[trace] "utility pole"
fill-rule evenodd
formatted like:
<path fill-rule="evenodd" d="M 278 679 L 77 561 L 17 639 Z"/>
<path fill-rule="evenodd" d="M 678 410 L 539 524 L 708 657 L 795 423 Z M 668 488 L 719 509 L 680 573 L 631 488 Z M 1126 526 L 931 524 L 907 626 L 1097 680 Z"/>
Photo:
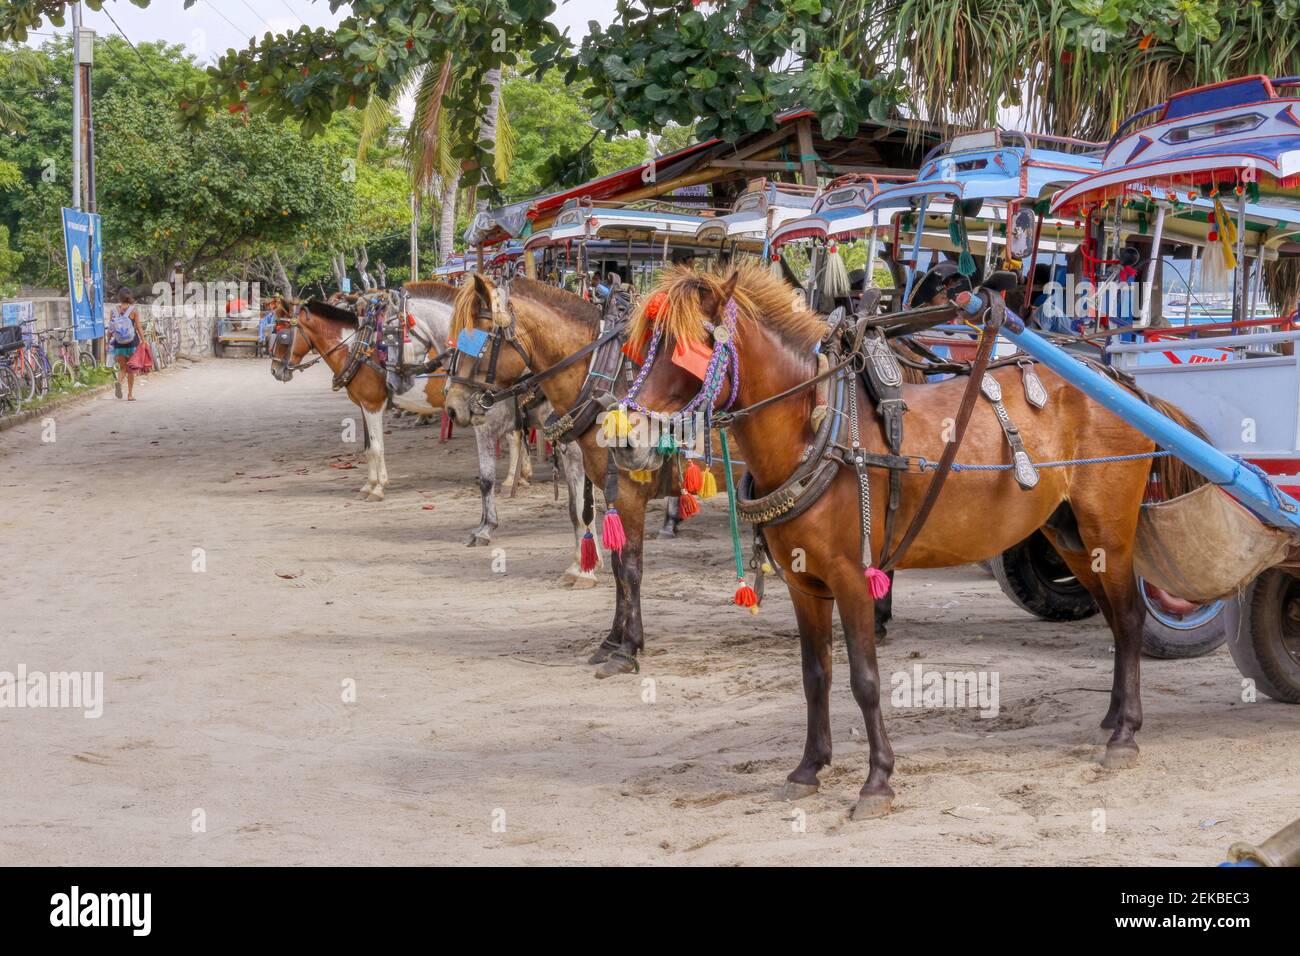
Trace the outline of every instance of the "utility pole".
<path fill-rule="evenodd" d="M 412 219 L 410 237 L 410 281 L 415 281 L 419 279 L 418 264 L 418 235 L 420 208 L 417 193 L 413 190 L 410 198 Z"/>
<path fill-rule="evenodd" d="M 72 140 L 72 197 L 71 208 L 82 210 L 82 111 L 80 49 L 81 19 L 81 3 L 72 3 L 73 40 L 73 60 L 74 66 L 72 92 L 73 117 Z"/>
<path fill-rule="evenodd" d="M 96 35 L 95 31 L 83 28 L 79 32 L 76 50 L 78 73 L 78 92 L 83 103 L 80 112 L 85 201 L 85 210 L 95 214 L 97 210 L 92 93 L 92 69 Z"/>

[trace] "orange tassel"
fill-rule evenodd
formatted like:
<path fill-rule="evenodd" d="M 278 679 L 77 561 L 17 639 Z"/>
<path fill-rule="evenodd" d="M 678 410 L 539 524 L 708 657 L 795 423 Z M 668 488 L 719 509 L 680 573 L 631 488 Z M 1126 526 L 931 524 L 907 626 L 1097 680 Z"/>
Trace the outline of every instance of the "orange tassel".
<path fill-rule="evenodd" d="M 694 460 L 688 462 L 684 471 L 682 481 L 682 487 L 684 491 L 692 494 L 696 494 L 700 493 L 703 483 L 702 471 Z"/>
<path fill-rule="evenodd" d="M 700 509 L 697 501 L 692 493 L 684 492 L 679 497 L 679 516 L 681 520 L 685 520 L 697 514 Z"/>
<path fill-rule="evenodd" d="M 735 604 L 742 607 L 750 608 L 752 613 L 757 613 L 758 598 L 754 589 L 741 579 L 733 599 Z"/>

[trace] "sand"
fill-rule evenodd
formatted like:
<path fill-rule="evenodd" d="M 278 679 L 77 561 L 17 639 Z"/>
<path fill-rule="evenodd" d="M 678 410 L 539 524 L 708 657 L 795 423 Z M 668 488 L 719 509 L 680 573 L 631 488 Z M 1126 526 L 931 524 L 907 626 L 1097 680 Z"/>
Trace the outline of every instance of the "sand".
<path fill-rule="evenodd" d="M 395 421 L 387 438 L 391 486 L 383 503 L 358 502 L 357 446 L 342 443 L 343 420 L 356 412 L 320 368 L 280 385 L 262 361 L 227 359 L 180 367 L 144 380 L 136 404 L 104 397 L 55 413 L 55 442 L 39 419 L 0 435 L 0 670 L 103 672 L 103 716 L 88 720 L 79 709 L 0 708 L 0 864 L 822 864 L 1213 864 L 1235 839 L 1261 840 L 1297 815 L 1300 710 L 1266 700 L 1242 703 L 1240 677 L 1224 649 L 1196 661 L 1143 661 L 1145 722 L 1140 767 L 1111 773 L 1098 766 L 1111 667 L 1110 637 L 1098 618 L 1068 625 L 1040 623 L 1013 606 L 979 567 L 899 575 L 894 626 L 879 656 L 886 681 L 915 667 L 997 673 L 1001 707 L 991 720 L 969 707 L 886 709 L 896 759 L 894 813 L 859 823 L 847 818 L 867 769 L 862 719 L 849 691 L 842 642 L 837 642 L 832 713 L 836 757 L 819 794 L 791 805 L 775 795 L 800 755 L 806 725 L 791 604 L 776 585 L 758 617 L 732 608 L 724 499 L 715 499 L 672 540 L 648 543 L 644 591 L 648 652 L 639 675 L 597 682 L 582 661 L 607 629 L 613 598 L 608 572 L 591 591 L 561 587 L 572 538 L 543 463 L 536 484 L 500 502 L 502 523 L 490 550 L 464 546 L 479 510 L 471 434 L 439 444 L 437 428 Z"/>

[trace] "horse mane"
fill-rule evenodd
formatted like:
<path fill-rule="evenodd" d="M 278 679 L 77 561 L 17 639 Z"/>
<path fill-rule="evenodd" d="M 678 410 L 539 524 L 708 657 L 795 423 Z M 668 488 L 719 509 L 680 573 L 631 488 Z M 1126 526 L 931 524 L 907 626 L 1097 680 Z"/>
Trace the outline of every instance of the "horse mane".
<path fill-rule="evenodd" d="M 354 326 L 359 324 L 358 317 L 354 312 L 338 307 L 317 299 L 312 299 L 305 302 L 305 307 L 311 314 L 337 322 Z"/>
<path fill-rule="evenodd" d="M 449 305 L 453 304 L 459 291 L 457 287 L 450 284 L 435 280 L 418 280 L 405 282 L 404 287 L 405 291 L 413 298 L 420 298 L 433 299 Z"/>
<path fill-rule="evenodd" d="M 521 291 L 529 298 L 552 307 L 579 321 L 594 325 L 599 322 L 601 311 L 597 305 L 574 293 L 525 276 L 518 276 L 511 282 L 511 291 Z"/>
<path fill-rule="evenodd" d="M 747 261 L 724 273 L 697 271 L 685 265 L 668 270 L 638 307 L 629 329 L 629 341 L 640 341 L 653 326 L 658 326 L 679 341 L 706 342 L 710 339 L 703 324 L 714 317 L 702 315 L 699 297 L 707 292 L 716 300 L 723 298 L 723 289 L 734 273 L 736 282 L 732 297 L 736 303 L 738 315 L 772 330 L 792 351 L 807 356 L 829 330 L 825 318 L 801 304 L 793 288 L 764 265 Z M 646 312 L 654 303 L 654 318 Z"/>
<path fill-rule="evenodd" d="M 526 298 L 551 308 L 589 326 L 595 326 L 599 321 L 601 312 L 599 307 L 574 294 L 523 276 L 518 276 L 511 280 L 510 288 L 511 294 L 520 293 Z M 454 341 L 461 332 L 472 328 L 481 304 L 475 277 L 491 289 L 496 287 L 490 278 L 479 275 L 469 279 L 457 290 L 451 324 L 450 335 Z"/>

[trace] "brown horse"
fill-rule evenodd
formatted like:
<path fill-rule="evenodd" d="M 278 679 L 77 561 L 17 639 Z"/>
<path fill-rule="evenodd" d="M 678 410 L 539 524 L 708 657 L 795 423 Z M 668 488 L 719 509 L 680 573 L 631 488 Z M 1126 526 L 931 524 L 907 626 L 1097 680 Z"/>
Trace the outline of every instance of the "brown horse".
<path fill-rule="evenodd" d="M 350 311 L 316 300 L 295 305 L 295 314 L 288 327 L 276 336 L 270 348 L 273 377 L 282 382 L 290 381 L 295 371 L 303 367 L 305 358 L 313 351 L 337 376 L 348 364 L 351 344 L 359 332 L 358 317 Z M 363 365 L 346 385 L 347 395 L 362 412 L 365 455 L 367 460 L 367 479 L 360 492 L 362 498 L 372 501 L 382 501 L 388 478 L 384 455 L 383 416 L 388 400 L 388 389 L 384 374 L 369 365 Z"/>
<path fill-rule="evenodd" d="M 501 348 L 493 379 L 493 386 L 506 389 L 530 372 L 545 372 L 593 341 L 598 333 L 600 309 L 581 297 L 525 277 L 516 277 L 510 283 L 509 302 L 515 318 L 515 334 L 528 361 L 512 348 Z M 650 501 L 665 494 L 680 495 L 680 475 L 674 474 L 666 493 L 656 480 L 644 483 L 625 476 L 619 483 L 617 506 L 627 542 L 611 557 L 617 585 L 613 625 L 588 662 L 597 666 L 596 677 L 638 671 L 637 655 L 645 646 L 640 602 L 646 510 Z M 495 286 L 491 280 L 476 272 L 461 288 L 453 321 L 453 337 L 470 327 L 492 333 L 491 321 L 487 316 Z M 577 399 L 588 368 L 584 360 L 544 379 L 539 387 L 559 415 L 569 412 Z M 608 462 L 607 450 L 598 439 L 599 427 L 592 427 L 577 439 L 586 476 L 598 488 L 604 488 Z M 456 423 L 463 426 L 480 422 L 482 415 L 472 404 L 475 389 L 456 382 L 448 390 L 446 406 Z M 716 487 L 726 487 L 719 459 L 713 468 Z M 477 368 L 471 378 L 482 381 L 486 376 Z"/>
<path fill-rule="evenodd" d="M 1138 669 L 1144 609 L 1135 582 L 1131 551 L 1140 508 L 1154 466 L 1150 458 L 1042 469 L 1036 487 L 1022 491 L 1010 471 L 961 471 L 948 480 L 927 523 L 898 566 L 902 568 L 948 567 L 988 559 L 1042 527 L 1076 576 L 1098 602 L 1113 633 L 1116 648 L 1113 686 L 1103 727 L 1113 728 L 1102 762 L 1112 768 L 1135 764 L 1138 752 L 1135 736 L 1142 722 Z M 808 733 L 802 759 L 788 778 L 784 794 L 792 799 L 814 792 L 832 753 L 829 713 L 832 602 L 838 607 L 846 638 L 852 691 L 866 721 L 871 765 L 854 812 L 859 818 L 887 813 L 894 793 L 888 784 L 895 760 L 883 724 L 873 625 L 875 604 L 862 561 L 858 481 L 851 469 L 842 467 L 820 499 L 793 520 L 765 527 L 770 555 L 784 567 L 800 633 Z M 743 267 L 725 277 L 678 270 L 666 275 L 659 286 L 672 305 L 652 320 L 642 310 L 635 318 L 629 336 L 660 335 L 659 355 L 667 355 L 678 341 L 709 342 L 705 322 L 720 323 L 727 303 L 736 303 L 734 342 L 739 355 L 740 384 L 734 408 L 744 408 L 808 381 L 815 373 L 813 350 L 828 330 L 824 317 L 792 309 L 789 287 L 762 269 Z M 1050 372 L 1040 372 L 1049 400 L 1041 410 L 1026 402 L 1015 366 L 991 372 L 1001 385 L 1005 403 L 1034 460 L 1061 461 L 1151 453 L 1153 443 Z M 737 417 L 730 430 L 753 478 L 755 497 L 774 491 L 794 472 L 813 439 L 811 389 Z M 903 387 L 909 411 L 905 452 L 936 462 L 947 444 L 966 378 Z M 654 412 L 672 413 L 700 391 L 700 381 L 671 361 L 655 361 L 639 393 L 639 401 Z M 959 458 L 964 463 L 1006 463 L 1009 459 L 1005 439 L 991 406 L 981 402 L 970 419 Z M 871 555 L 885 551 L 883 505 L 889 495 L 886 471 L 868 468 L 871 501 L 877 503 L 877 520 L 872 523 Z M 885 453 L 888 447 L 857 376 L 851 377 L 859 408 L 864 409 L 861 443 L 868 452 Z M 931 476 L 910 471 L 903 475 L 899 527 L 905 528 L 924 497 Z M 1158 459 L 1161 479 L 1171 497 L 1200 480 L 1176 459 Z M 636 441 L 615 455 L 623 468 L 652 468 L 660 453 Z M 1160 410 L 1190 424 L 1177 410 L 1158 402 Z M 644 419 L 633 422 L 632 437 L 643 433 Z"/>

